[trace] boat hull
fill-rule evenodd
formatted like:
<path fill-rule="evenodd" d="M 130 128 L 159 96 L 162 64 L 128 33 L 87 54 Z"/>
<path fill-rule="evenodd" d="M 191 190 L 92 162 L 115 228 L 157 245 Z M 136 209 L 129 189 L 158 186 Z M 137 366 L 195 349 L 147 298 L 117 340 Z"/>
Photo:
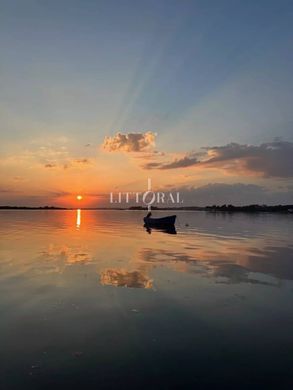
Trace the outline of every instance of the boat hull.
<path fill-rule="evenodd" d="M 159 227 L 164 228 L 172 226 L 174 226 L 176 219 L 176 215 L 174 215 L 165 217 L 159 218 L 149 218 L 145 217 L 144 220 L 145 225 L 151 227 Z"/>

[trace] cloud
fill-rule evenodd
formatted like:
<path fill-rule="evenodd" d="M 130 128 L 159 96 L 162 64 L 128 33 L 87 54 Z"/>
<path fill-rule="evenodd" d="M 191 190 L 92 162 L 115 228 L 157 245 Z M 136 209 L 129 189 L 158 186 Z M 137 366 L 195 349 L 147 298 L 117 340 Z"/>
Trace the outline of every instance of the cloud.
<path fill-rule="evenodd" d="M 12 178 L 13 182 L 16 182 L 17 184 L 26 182 L 27 180 L 25 177 L 21 176 L 15 176 Z"/>
<path fill-rule="evenodd" d="M 55 168 L 56 166 L 56 164 L 55 164 L 47 163 L 49 164 L 45 164 L 44 167 L 47 168 Z"/>
<path fill-rule="evenodd" d="M 112 137 L 105 137 L 102 147 L 105 150 L 109 152 L 143 152 L 147 151 L 152 150 L 155 145 L 156 134 L 150 131 L 143 133 L 131 133 L 123 134 L 119 132 Z"/>
<path fill-rule="evenodd" d="M 268 143 L 264 143 L 259 146 L 233 143 L 222 146 L 204 147 L 200 149 L 204 152 L 196 153 L 186 153 L 183 157 L 174 159 L 170 161 L 150 161 L 141 166 L 145 169 L 170 169 L 185 168 L 194 166 L 198 168 L 214 168 L 223 170 L 233 174 L 252 175 L 267 177 L 282 177 L 284 178 L 293 177 L 293 143 L 278 140 Z"/>
<path fill-rule="evenodd" d="M 250 145 L 243 145 L 236 143 L 232 143 L 222 146 L 217 146 L 204 148 L 207 152 L 207 159 L 202 161 L 202 165 L 206 166 L 222 168 L 231 171 L 237 171 L 258 174 L 267 177 L 293 177 L 293 142 L 275 141 L 268 143 L 264 143 L 258 146 Z"/>
<path fill-rule="evenodd" d="M 192 154 L 188 155 L 183 156 L 185 157 L 174 159 L 173 161 L 169 162 L 154 162 L 146 163 L 143 167 L 143 168 L 148 169 L 159 169 L 163 170 L 189 167 L 199 163 L 198 158 L 196 157 Z"/>
<path fill-rule="evenodd" d="M 80 168 L 91 164 L 90 160 L 86 158 L 83 158 L 73 159 L 68 158 L 62 161 L 58 164 L 57 162 L 52 163 L 48 163 L 44 164 L 44 167 L 47 168 L 61 168 L 65 169 L 72 168 L 77 167 L 75 168 Z"/>
<path fill-rule="evenodd" d="M 85 158 L 80 158 L 82 159 L 78 159 L 72 160 L 76 163 L 79 164 L 83 164 L 85 165 L 90 164 L 90 163 L 89 159 Z"/>
<path fill-rule="evenodd" d="M 78 170 L 86 168 L 94 163 L 94 159 L 85 157 L 84 154 L 74 156 L 65 143 L 66 139 L 61 138 L 59 139 L 48 142 L 44 144 L 40 144 L 36 141 L 31 142 L 28 148 L 18 153 L 12 154 L 0 159 L 0 165 L 11 166 L 17 166 L 22 168 L 27 167 L 38 167 L 40 166 L 48 171 L 53 170 L 60 170 L 69 168 Z"/>
<path fill-rule="evenodd" d="M 5 195 L 5 193 L 16 192 L 14 189 L 8 188 L 4 188 L 0 187 L 0 193 L 4 193 Z"/>

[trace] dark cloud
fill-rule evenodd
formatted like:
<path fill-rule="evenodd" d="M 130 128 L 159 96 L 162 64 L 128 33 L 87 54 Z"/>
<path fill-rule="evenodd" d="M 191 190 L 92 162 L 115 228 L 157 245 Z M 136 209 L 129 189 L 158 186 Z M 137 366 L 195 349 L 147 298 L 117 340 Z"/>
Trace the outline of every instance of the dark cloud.
<path fill-rule="evenodd" d="M 146 163 L 143 167 L 143 168 L 148 169 L 162 169 L 160 170 L 168 169 L 172 169 L 189 167 L 199 163 L 198 158 L 193 155 L 187 155 L 182 158 L 178 159 L 176 159 L 173 161 L 165 163 L 155 162 Z"/>
<path fill-rule="evenodd" d="M 155 146 L 155 142 L 156 134 L 150 131 L 143 133 L 131 133 L 123 134 L 119 132 L 112 137 L 105 137 L 102 147 L 105 150 L 111 152 L 143 152 L 149 150 Z"/>
<path fill-rule="evenodd" d="M 46 168 L 55 168 L 57 165 L 56 164 L 48 163 L 43 166 Z"/>
<path fill-rule="evenodd" d="M 293 142 L 275 141 L 270 143 L 264 143 L 258 146 L 250 145 L 244 145 L 233 143 L 223 146 L 217 146 L 205 148 L 208 158 L 202 162 L 202 165 L 223 168 L 228 170 L 241 171 L 260 174 L 267 177 L 293 177 Z M 230 163 L 227 165 L 224 163 Z"/>
<path fill-rule="evenodd" d="M 285 177 L 283 178 L 293 177 L 293 143 L 278 140 L 268 143 L 264 143 L 258 146 L 234 143 L 221 146 L 205 147 L 201 149 L 205 152 L 188 154 L 179 159 L 167 162 L 163 161 L 152 161 L 143 165 L 143 169 L 169 169 L 184 168 L 194 166 L 204 168 L 215 168 L 224 170 L 236 174 L 257 175 L 265 177 Z"/>
<path fill-rule="evenodd" d="M 89 165 L 90 163 L 89 159 L 85 158 L 82 158 L 78 159 L 72 159 L 71 161 L 69 158 L 67 162 L 63 164 L 51 163 L 47 163 L 43 166 L 46 168 L 51 168 L 62 167 L 65 169 L 71 168 L 74 167 Z"/>
<path fill-rule="evenodd" d="M 145 169 L 159 169 L 162 164 L 163 163 L 155 162 L 149 162 L 151 163 L 147 163 L 142 166 Z"/>
<path fill-rule="evenodd" d="M 73 161 L 76 162 L 78 164 L 89 164 L 90 163 L 88 159 L 87 158 L 83 158 L 81 159 L 77 159 Z"/>

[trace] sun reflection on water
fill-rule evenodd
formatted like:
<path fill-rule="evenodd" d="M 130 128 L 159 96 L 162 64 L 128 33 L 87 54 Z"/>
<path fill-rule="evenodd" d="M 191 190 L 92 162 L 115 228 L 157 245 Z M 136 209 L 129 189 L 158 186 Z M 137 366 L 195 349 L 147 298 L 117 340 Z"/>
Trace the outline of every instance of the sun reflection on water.
<path fill-rule="evenodd" d="M 81 224 L 81 209 L 77 209 L 76 212 L 76 228 L 79 229 Z"/>

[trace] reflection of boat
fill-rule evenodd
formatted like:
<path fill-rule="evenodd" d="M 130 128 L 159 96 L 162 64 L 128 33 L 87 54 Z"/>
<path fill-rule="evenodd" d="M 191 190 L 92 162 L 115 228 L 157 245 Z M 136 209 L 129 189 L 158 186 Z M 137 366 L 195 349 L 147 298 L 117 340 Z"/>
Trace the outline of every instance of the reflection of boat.
<path fill-rule="evenodd" d="M 176 218 L 176 215 L 168 216 L 160 218 L 151 218 L 151 213 L 149 212 L 145 218 L 144 216 L 144 222 L 146 227 L 162 228 L 165 229 L 174 227 L 175 222 Z"/>
<path fill-rule="evenodd" d="M 151 234 L 152 230 L 152 229 L 157 230 L 164 233 L 171 234 L 177 234 L 177 232 L 175 226 L 173 225 L 166 227 L 151 227 L 145 224 L 144 226 L 149 234 Z"/>

